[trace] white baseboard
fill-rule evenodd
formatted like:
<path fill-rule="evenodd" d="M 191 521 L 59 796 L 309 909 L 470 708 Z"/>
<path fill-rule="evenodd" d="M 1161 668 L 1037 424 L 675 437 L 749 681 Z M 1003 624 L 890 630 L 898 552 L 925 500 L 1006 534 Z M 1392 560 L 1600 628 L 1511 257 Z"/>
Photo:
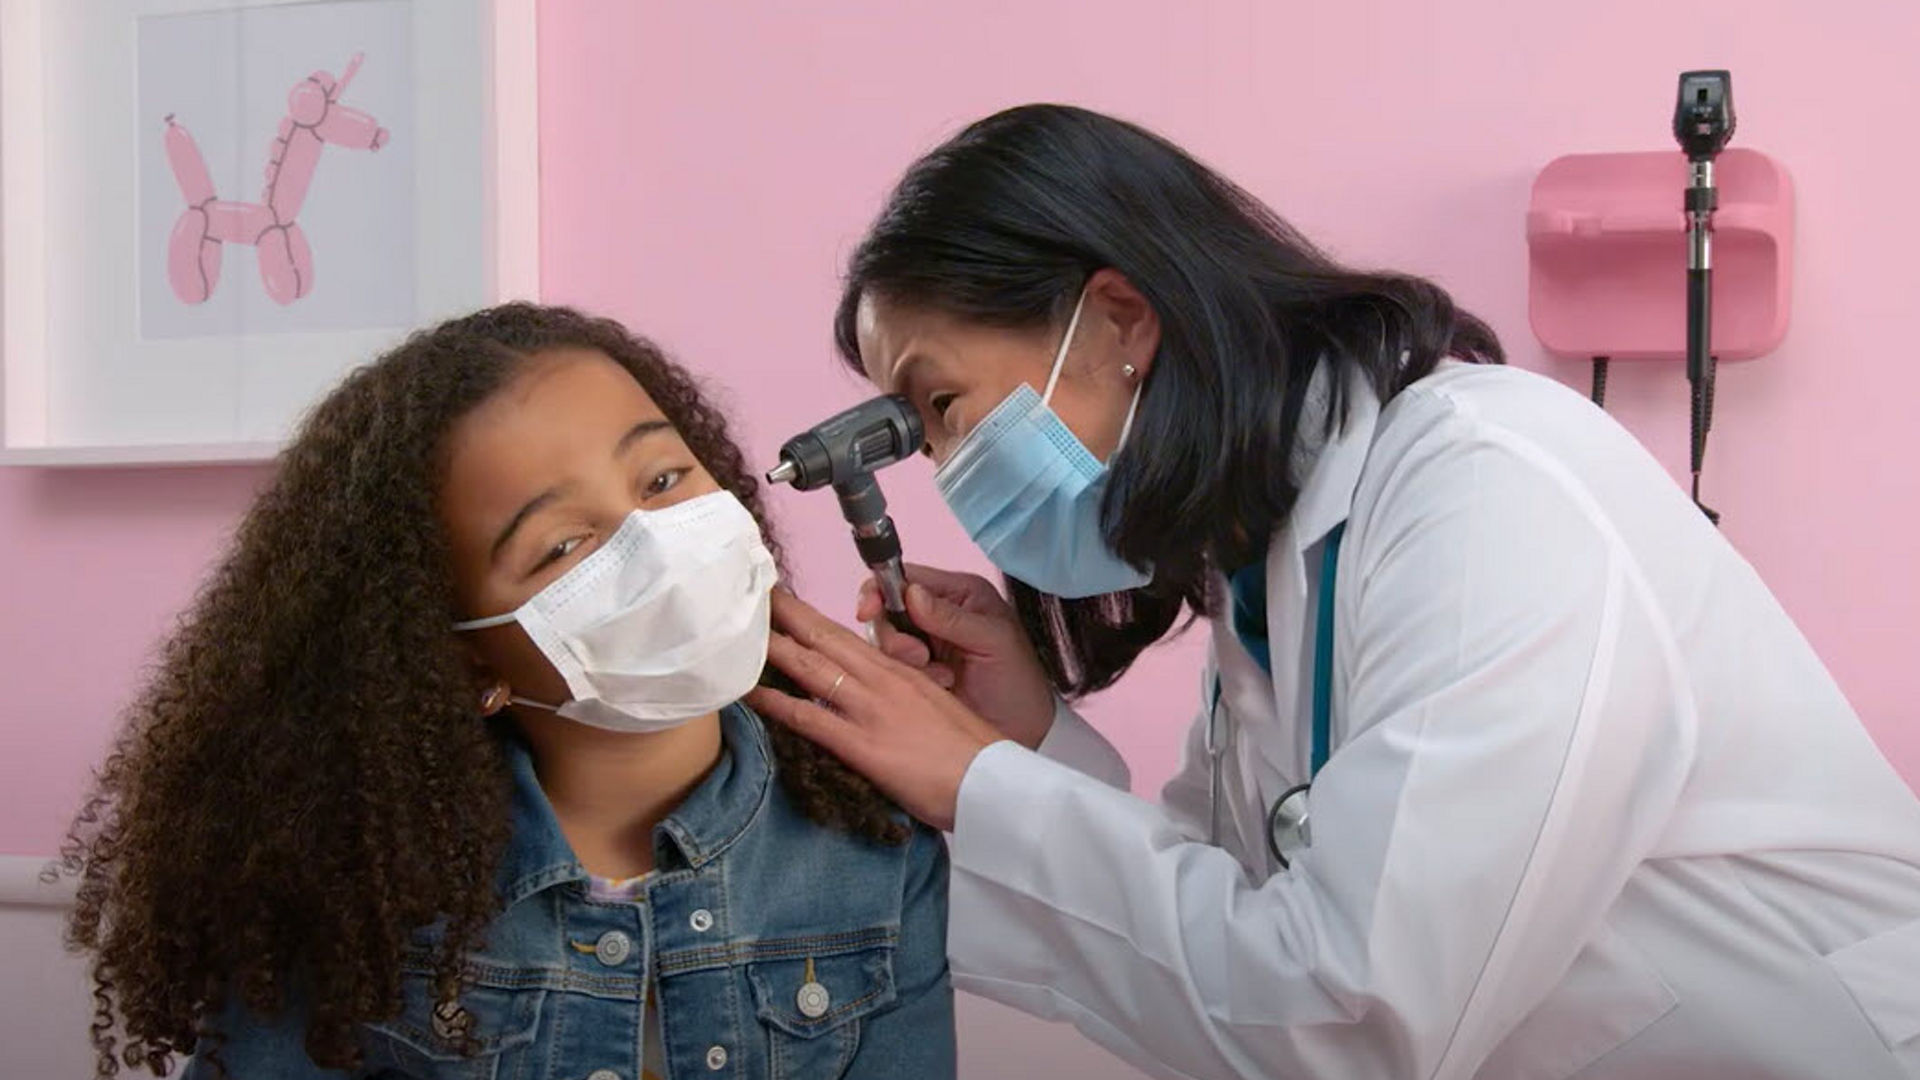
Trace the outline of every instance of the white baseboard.
<path fill-rule="evenodd" d="M 62 877 L 52 883 L 43 879 L 44 872 L 55 861 L 49 856 L 0 855 L 0 907 L 68 908 L 73 904 L 75 887 L 72 878 Z"/>
<path fill-rule="evenodd" d="M 94 1055 L 87 1032 L 92 1014 L 90 979 L 85 958 L 70 954 L 64 947 L 65 920 L 74 898 L 74 882 L 68 877 L 49 884 L 41 876 L 52 860 L 50 856 L 0 855 L 0 1076 L 9 1080 L 80 1080 L 93 1074 Z"/>

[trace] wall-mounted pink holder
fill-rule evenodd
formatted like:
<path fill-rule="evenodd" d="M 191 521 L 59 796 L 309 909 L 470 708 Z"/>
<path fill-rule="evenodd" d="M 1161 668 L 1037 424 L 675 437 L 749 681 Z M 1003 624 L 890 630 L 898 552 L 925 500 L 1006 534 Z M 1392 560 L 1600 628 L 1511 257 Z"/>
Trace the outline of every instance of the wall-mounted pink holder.
<path fill-rule="evenodd" d="M 1530 259 L 1530 322 L 1546 349 L 1561 355 L 1621 359 L 1685 359 L 1687 239 L 1682 203 L 1689 170 L 1683 154 L 1675 152 L 1570 155 L 1552 161 L 1535 180 L 1527 224 Z M 1793 217 L 1792 183 L 1783 166 L 1755 150 L 1729 149 L 1716 160 L 1719 209 L 1714 217 L 1713 353 L 1721 360 L 1748 360 L 1774 350 L 1785 336 L 1789 320 Z"/>

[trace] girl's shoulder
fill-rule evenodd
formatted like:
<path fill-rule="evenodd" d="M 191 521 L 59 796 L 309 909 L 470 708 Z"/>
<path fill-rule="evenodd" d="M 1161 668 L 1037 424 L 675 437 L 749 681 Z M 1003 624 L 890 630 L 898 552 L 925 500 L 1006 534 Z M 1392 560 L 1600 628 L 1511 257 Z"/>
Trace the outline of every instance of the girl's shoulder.
<path fill-rule="evenodd" d="M 882 842 L 848 829 L 811 820 L 776 775 L 763 808 L 730 852 L 729 877 L 737 881 L 742 873 L 778 883 L 786 890 L 805 892 L 824 879 L 836 893 L 888 894 L 903 897 L 917 879 L 937 876 L 944 886 L 948 854 L 942 834 L 896 810 L 893 814 L 903 833 L 898 843 Z"/>

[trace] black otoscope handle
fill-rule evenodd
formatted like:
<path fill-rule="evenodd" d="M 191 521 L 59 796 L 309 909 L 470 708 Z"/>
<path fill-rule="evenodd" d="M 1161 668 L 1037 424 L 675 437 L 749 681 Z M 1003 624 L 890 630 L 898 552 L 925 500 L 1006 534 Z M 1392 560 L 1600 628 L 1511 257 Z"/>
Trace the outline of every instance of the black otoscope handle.
<path fill-rule="evenodd" d="M 885 497 L 872 473 L 862 473 L 834 486 L 845 519 L 851 527 L 856 546 L 863 563 L 873 571 L 890 625 L 904 633 L 908 633 L 932 648 L 929 636 L 912 623 L 905 606 L 906 580 L 899 537 L 887 510 Z"/>
<path fill-rule="evenodd" d="M 853 529 L 856 546 L 864 562 L 874 574 L 889 624 L 899 631 L 914 637 L 932 649 L 932 641 L 924 631 L 913 623 L 905 605 L 904 597 L 906 585 L 901 546 L 890 517 L 883 514 L 877 520 L 855 524 Z"/>
<path fill-rule="evenodd" d="M 913 622 L 907 611 L 887 609 L 886 616 L 889 623 L 895 630 L 913 637 L 928 647 L 930 654 L 933 646 L 930 636 Z"/>
<path fill-rule="evenodd" d="M 1711 154 L 1693 157 L 1690 163 L 1690 182 L 1684 197 L 1688 223 L 1688 246 L 1686 370 L 1690 388 L 1690 458 L 1693 500 L 1709 520 L 1718 526 L 1721 516 L 1701 500 L 1700 490 L 1709 430 L 1711 426 L 1716 371 L 1711 349 L 1713 215 L 1719 203 Z"/>
<path fill-rule="evenodd" d="M 1711 352 L 1711 269 L 1689 269 L 1687 293 L 1688 325 L 1687 375 L 1690 381 L 1698 381 L 1706 376 L 1707 358 Z"/>
<path fill-rule="evenodd" d="M 1708 161 L 1693 162 L 1693 179 L 1685 194 L 1685 208 L 1688 220 L 1688 271 L 1687 306 L 1688 328 L 1687 353 L 1687 376 L 1691 382 L 1698 382 L 1707 377 L 1707 362 L 1711 349 L 1712 244 L 1713 237 L 1712 216 L 1718 205 L 1718 192 L 1713 183 L 1712 163 Z"/>

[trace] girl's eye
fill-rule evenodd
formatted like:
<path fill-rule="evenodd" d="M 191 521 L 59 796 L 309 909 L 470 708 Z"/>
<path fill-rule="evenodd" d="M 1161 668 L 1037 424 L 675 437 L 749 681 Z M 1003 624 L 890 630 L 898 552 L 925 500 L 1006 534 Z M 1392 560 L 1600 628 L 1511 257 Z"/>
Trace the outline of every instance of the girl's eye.
<path fill-rule="evenodd" d="M 549 550 L 536 567 L 536 570 L 541 569 L 565 558 L 579 548 L 585 541 L 585 537 L 575 537 L 561 542 Z"/>
<path fill-rule="evenodd" d="M 677 486 L 689 471 L 685 469 L 673 469 L 662 473 L 655 477 L 647 486 L 645 493 L 646 497 L 653 497 L 663 494 Z"/>

